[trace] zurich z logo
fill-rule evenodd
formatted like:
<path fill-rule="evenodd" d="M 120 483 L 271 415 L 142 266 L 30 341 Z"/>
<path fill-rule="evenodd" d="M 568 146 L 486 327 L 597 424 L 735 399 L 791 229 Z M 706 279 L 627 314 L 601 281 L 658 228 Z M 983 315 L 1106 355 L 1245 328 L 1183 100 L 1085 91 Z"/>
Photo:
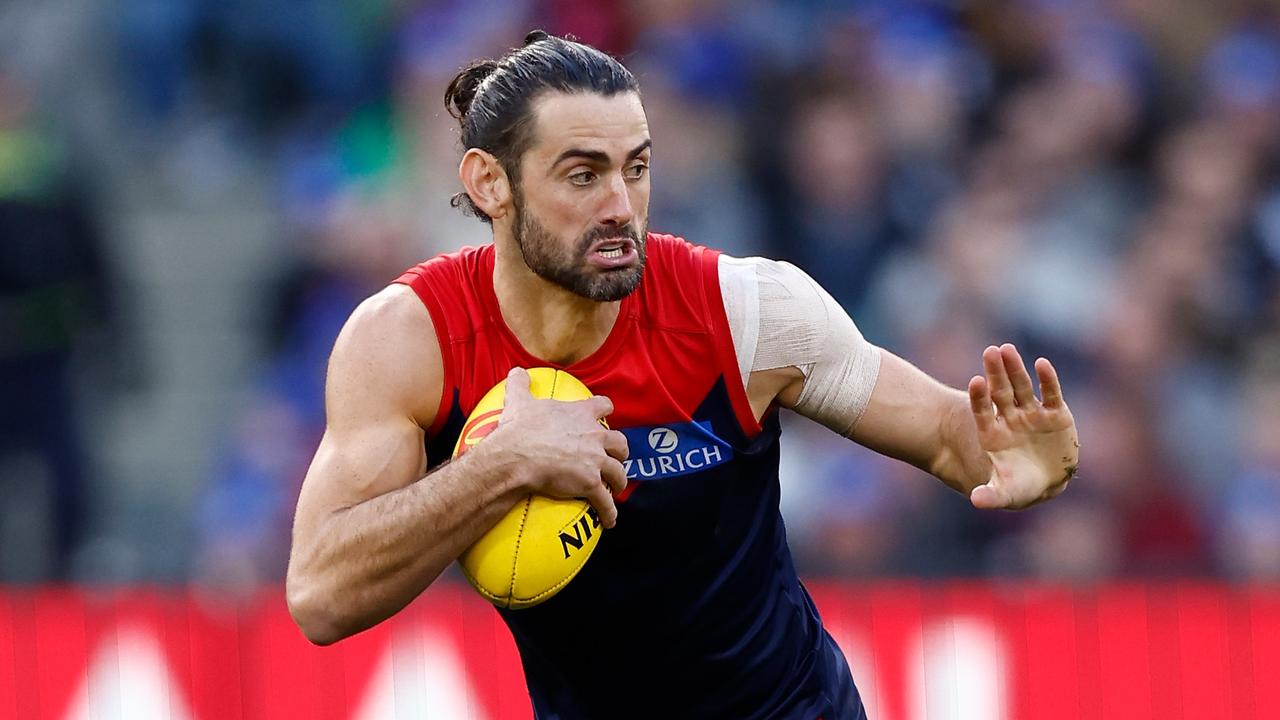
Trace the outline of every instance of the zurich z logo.
<path fill-rule="evenodd" d="M 690 422 L 651 427 L 625 428 L 621 430 L 627 438 L 631 454 L 623 464 L 629 480 L 651 480 L 678 476 L 700 471 L 729 461 L 733 455 L 731 447 L 712 432 L 710 423 Z"/>
<path fill-rule="evenodd" d="M 669 453 L 676 449 L 678 442 L 676 433 L 671 429 L 664 427 L 658 427 L 650 431 L 648 437 L 648 443 L 651 448 L 661 453 Z"/>

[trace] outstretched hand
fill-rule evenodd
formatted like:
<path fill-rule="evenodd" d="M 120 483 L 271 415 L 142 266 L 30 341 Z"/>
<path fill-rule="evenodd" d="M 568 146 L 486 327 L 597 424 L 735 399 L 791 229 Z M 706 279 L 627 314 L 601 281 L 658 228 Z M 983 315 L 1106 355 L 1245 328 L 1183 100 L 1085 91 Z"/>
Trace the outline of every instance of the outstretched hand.
<path fill-rule="evenodd" d="M 1079 444 L 1075 421 L 1065 402 L 1056 372 L 1048 360 L 1042 357 L 1034 363 L 1043 397 L 1037 397 L 1023 360 L 1012 343 L 1000 347 L 990 346 L 982 353 L 985 376 L 975 376 L 969 381 L 968 392 L 980 444 L 991 460 L 992 468 L 989 480 L 970 492 L 971 504 L 981 509 L 1021 509 L 1056 496 L 1066 488 L 1078 465 Z"/>

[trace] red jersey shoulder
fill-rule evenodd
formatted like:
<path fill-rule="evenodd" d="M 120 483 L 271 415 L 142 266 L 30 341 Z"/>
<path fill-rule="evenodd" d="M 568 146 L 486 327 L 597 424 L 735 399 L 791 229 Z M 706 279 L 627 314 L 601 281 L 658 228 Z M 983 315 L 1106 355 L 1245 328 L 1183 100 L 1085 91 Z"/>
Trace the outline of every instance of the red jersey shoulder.
<path fill-rule="evenodd" d="M 447 332 L 450 340 L 456 341 L 474 335 L 478 327 L 486 322 L 487 314 L 476 283 L 484 274 L 492 272 L 493 245 L 476 246 L 466 246 L 449 253 L 443 253 L 410 268 L 394 281 L 410 286 L 433 314 L 438 333 Z M 439 312 L 445 317 L 435 317 Z"/>
<path fill-rule="evenodd" d="M 493 245 L 465 246 L 453 252 L 443 253 L 422 262 L 408 269 L 396 281 L 411 284 L 413 278 L 420 278 L 430 283 L 442 283 L 446 285 L 456 285 L 487 269 L 487 255 L 492 254 Z"/>
<path fill-rule="evenodd" d="M 715 311 L 724 311 L 714 305 L 708 291 L 708 280 L 717 282 L 716 267 L 717 251 L 691 243 L 680 237 L 650 232 L 647 239 L 647 265 L 641 288 L 641 322 L 649 326 L 679 332 L 706 332 L 712 329 Z M 714 298 L 718 302 L 718 291 Z"/>

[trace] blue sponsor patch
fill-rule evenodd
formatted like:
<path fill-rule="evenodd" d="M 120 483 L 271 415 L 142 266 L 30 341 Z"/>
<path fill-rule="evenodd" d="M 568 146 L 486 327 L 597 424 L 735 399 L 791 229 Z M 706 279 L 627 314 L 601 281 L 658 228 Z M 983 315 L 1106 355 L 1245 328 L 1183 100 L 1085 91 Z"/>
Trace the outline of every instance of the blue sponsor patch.
<path fill-rule="evenodd" d="M 648 480 L 674 477 L 703 470 L 730 461 L 733 456 L 731 447 L 712 432 L 710 422 L 691 422 L 645 427 L 625 428 L 620 431 L 626 436 L 629 447 L 629 457 L 623 464 L 629 480 Z"/>

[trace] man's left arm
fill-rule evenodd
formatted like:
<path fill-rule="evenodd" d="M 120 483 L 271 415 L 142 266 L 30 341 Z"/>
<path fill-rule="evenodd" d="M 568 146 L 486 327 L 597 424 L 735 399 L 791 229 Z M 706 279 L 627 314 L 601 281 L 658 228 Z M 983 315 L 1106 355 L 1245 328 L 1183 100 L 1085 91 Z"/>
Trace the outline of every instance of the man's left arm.
<path fill-rule="evenodd" d="M 772 402 L 792 409 L 869 448 L 926 470 L 969 498 L 977 508 L 1021 509 L 1059 494 L 1073 475 L 1079 458 L 1076 428 L 1052 364 L 1042 357 L 1035 364 L 1043 395 L 1037 398 L 1027 369 L 1014 346 L 988 347 L 982 355 L 983 374 L 971 379 L 967 392 L 946 387 L 901 358 L 866 341 L 848 315 L 818 284 L 795 266 L 761 258 L 736 259 L 722 256 L 720 268 L 722 293 L 751 402 L 758 415 Z"/>
<path fill-rule="evenodd" d="M 1042 357 L 1035 363 L 1044 398 L 1037 397 L 1022 359 L 1013 344 L 989 347 L 982 353 L 983 374 L 970 379 L 968 393 L 945 386 L 904 360 L 881 348 L 881 368 L 869 401 L 848 436 L 864 446 L 922 468 L 970 498 L 973 506 L 985 509 L 1021 509 L 1053 497 L 1064 490 L 1078 463 L 1078 444 L 1075 424 L 1064 399 L 1052 364 Z"/>

